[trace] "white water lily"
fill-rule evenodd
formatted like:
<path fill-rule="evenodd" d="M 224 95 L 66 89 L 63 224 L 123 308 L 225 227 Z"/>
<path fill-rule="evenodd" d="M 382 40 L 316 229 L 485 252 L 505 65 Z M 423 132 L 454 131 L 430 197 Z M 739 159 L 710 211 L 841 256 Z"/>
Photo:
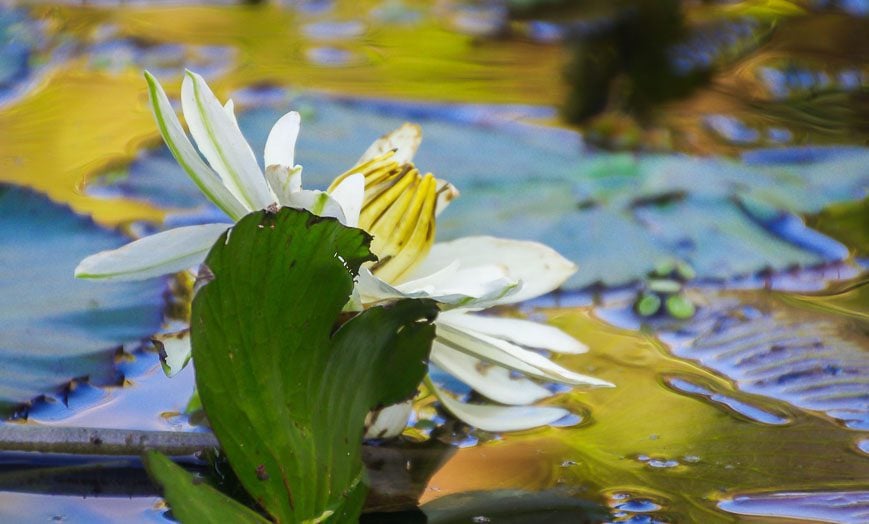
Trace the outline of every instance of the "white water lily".
<path fill-rule="evenodd" d="M 287 113 L 273 126 L 264 151 L 265 170 L 261 170 L 236 121 L 231 100 L 222 106 L 200 76 L 188 72 L 182 86 L 182 110 L 199 152 L 188 139 L 161 86 L 146 72 L 152 107 L 160 132 L 173 155 L 203 193 L 235 222 L 249 212 L 277 205 L 308 209 L 320 215 L 336 217 L 346 225 L 361 227 L 373 235 L 372 250 L 380 260 L 362 269 L 349 306 L 363 307 L 405 297 L 435 299 L 443 310 L 436 322 L 436 335 L 430 360 L 493 402 L 485 405 L 460 403 L 429 381 L 445 408 L 464 421 L 485 430 L 508 431 L 547 425 L 569 414 L 565 409 L 531 405 L 553 394 L 537 381 L 596 387 L 613 386 L 607 382 L 567 370 L 536 350 L 574 354 L 586 351 L 583 345 L 557 328 L 525 320 L 483 316 L 475 313 L 490 306 L 515 303 L 552 292 L 576 271 L 575 265 L 540 243 L 479 236 L 434 244 L 435 218 L 458 193 L 452 186 L 430 174 L 421 174 L 411 162 L 421 140 L 420 127 L 408 124 L 374 142 L 351 170 L 338 177 L 327 192 L 302 190 L 300 166 L 294 164 L 294 148 L 300 125 L 298 112 Z M 76 269 L 77 278 L 126 280 L 146 278 L 191 268 L 203 261 L 212 243 L 232 224 L 222 223 L 176 228 L 134 241 L 119 249 L 88 256 Z M 410 409 L 410 402 L 383 410 L 370 421 L 368 437 L 391 437 L 403 431 Z M 166 346 L 166 366 L 183 366 L 189 359 L 189 338 L 181 338 Z"/>
<path fill-rule="evenodd" d="M 153 76 L 146 72 L 150 101 L 157 125 L 166 144 L 177 161 L 202 192 L 235 222 L 248 213 L 275 205 L 304 208 L 323 216 L 335 217 L 346 225 L 356 226 L 364 190 L 362 175 L 351 176 L 329 193 L 301 189 L 301 166 L 294 164 L 294 149 L 300 126 L 300 115 L 296 112 L 288 112 L 275 123 L 268 137 L 264 153 L 265 171 L 261 170 L 251 148 L 243 136 L 236 121 L 231 100 L 222 106 L 203 79 L 195 73 L 187 72 L 182 84 L 182 110 L 199 152 L 195 148 L 185 133 L 163 89 Z M 98 253 L 83 259 L 75 270 L 75 277 L 106 280 L 129 280 L 142 279 L 185 270 L 203 262 L 212 245 L 232 223 L 216 223 L 175 228 L 137 240 L 118 249 Z M 209 163 L 203 161 L 199 151 Z"/>
<path fill-rule="evenodd" d="M 550 248 L 537 242 L 519 241 L 483 236 L 467 237 L 433 245 L 434 219 L 458 193 L 447 183 L 437 183 L 428 189 L 428 199 L 435 203 L 433 209 L 421 208 L 416 214 L 428 212 L 431 216 L 409 217 L 425 230 L 429 243 L 413 243 L 414 233 L 395 234 L 395 223 L 413 211 L 406 211 L 409 205 L 395 205 L 390 211 L 399 210 L 399 216 L 387 220 L 381 209 L 393 188 L 401 187 L 405 196 L 413 178 L 417 188 L 424 187 L 423 179 L 411 162 L 421 142 L 421 129 L 417 126 L 407 124 L 375 142 L 352 169 L 335 180 L 333 188 L 355 173 L 363 173 L 367 182 L 359 225 L 375 235 L 372 250 L 388 263 L 361 269 L 356 291 L 363 306 L 401 298 L 430 298 L 440 303 L 442 311 L 436 321 L 436 334 L 430 361 L 497 404 L 466 404 L 453 399 L 430 380 L 426 383 L 439 398 L 443 406 L 459 419 L 484 430 L 497 431 L 521 430 L 550 424 L 570 414 L 562 408 L 531 406 L 553 393 L 534 380 L 592 387 L 613 387 L 609 382 L 577 373 L 560 366 L 536 350 L 573 354 L 586 352 L 585 346 L 559 329 L 527 320 L 493 317 L 475 313 L 490 306 L 513 304 L 546 294 L 556 289 L 576 271 L 575 265 Z M 370 421 L 369 434 L 386 437 L 397 435 L 402 431 L 411 407 L 406 403 L 386 409 L 393 410 Z M 378 241 L 378 230 L 383 230 L 386 237 Z"/>

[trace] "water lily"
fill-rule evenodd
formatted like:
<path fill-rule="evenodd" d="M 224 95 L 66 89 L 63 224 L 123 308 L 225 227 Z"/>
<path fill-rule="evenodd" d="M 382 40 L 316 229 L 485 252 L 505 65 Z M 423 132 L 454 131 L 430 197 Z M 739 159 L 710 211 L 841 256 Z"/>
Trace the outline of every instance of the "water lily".
<path fill-rule="evenodd" d="M 587 350 L 581 343 L 557 328 L 525 320 L 483 316 L 476 313 L 491 306 L 513 304 L 551 292 L 576 271 L 576 266 L 543 244 L 481 236 L 434 244 L 436 217 L 458 193 L 449 183 L 421 173 L 411 162 L 422 140 L 419 126 L 407 124 L 374 142 L 352 169 L 337 178 L 327 192 L 304 190 L 301 185 L 301 166 L 294 164 L 294 148 L 300 125 L 298 112 L 287 113 L 272 127 L 264 152 L 265 170 L 261 170 L 236 121 L 231 100 L 222 106 L 201 77 L 188 71 L 182 85 L 182 111 L 202 158 L 189 140 L 158 81 L 146 73 L 153 112 L 162 136 L 174 156 L 203 193 L 234 221 L 255 210 L 277 206 L 304 208 L 321 215 L 336 217 L 346 225 L 361 227 L 373 235 L 372 249 L 379 261 L 362 269 L 348 309 L 356 309 L 404 297 L 435 299 L 443 311 L 436 323 L 437 334 L 430 360 L 490 400 L 493 404 L 469 404 L 458 401 L 429 380 L 427 385 L 456 417 L 482 429 L 494 431 L 518 430 L 549 424 L 569 414 L 565 409 L 531 405 L 553 394 L 540 381 L 597 387 L 612 386 L 608 382 L 573 372 L 553 362 L 538 350 L 575 354 Z M 213 243 L 232 223 L 219 223 L 176 228 L 140 239 L 121 248 L 92 255 L 78 264 L 77 278 L 132 280 L 180 271 L 201 263 Z M 404 430 L 411 403 L 383 409 L 369 420 L 368 436 L 392 437 Z M 189 340 L 174 338 L 166 347 L 174 373 L 189 360 Z"/>
<path fill-rule="evenodd" d="M 335 179 L 332 188 L 361 173 L 365 178 L 365 196 L 358 225 L 374 235 L 372 249 L 382 262 L 361 270 L 356 290 L 363 306 L 401 298 L 430 298 L 440 302 L 442 311 L 436 322 L 437 335 L 431 353 L 431 361 L 497 404 L 466 404 L 453 399 L 430 380 L 428 384 L 444 406 L 458 418 L 480 428 L 495 431 L 519 430 L 549 424 L 569 414 L 561 408 L 530 406 L 553 393 L 533 379 L 590 387 L 612 387 L 608 382 L 573 372 L 555 363 L 536 350 L 575 354 L 586 351 L 585 346 L 559 329 L 531 321 L 479 315 L 474 313 L 491 306 L 517 303 L 554 291 L 577 270 L 574 264 L 541 243 L 481 236 L 467 237 L 444 243 L 433 243 L 435 218 L 458 193 L 447 183 L 436 183 L 430 174 L 422 175 L 411 162 L 422 140 L 420 127 L 407 124 L 375 142 L 352 169 Z M 410 410 L 409 403 L 390 408 L 370 423 L 369 434 L 391 436 L 401 432 Z M 407 202 L 394 203 L 403 197 Z"/>
<path fill-rule="evenodd" d="M 194 147 L 184 131 L 163 89 L 153 76 L 145 72 L 152 109 L 161 135 L 176 160 L 208 199 L 235 221 L 250 212 L 276 205 L 309 209 L 318 215 L 336 217 L 346 225 L 356 226 L 363 193 L 363 176 L 350 176 L 329 192 L 301 190 L 302 167 L 294 164 L 294 149 L 300 126 L 300 115 L 296 112 L 288 112 L 275 123 L 268 137 L 264 153 L 265 171 L 261 170 L 252 149 L 242 135 L 235 118 L 232 99 L 222 106 L 200 75 L 188 71 L 182 83 L 182 111 L 199 152 Z M 213 243 L 232 223 L 214 223 L 175 228 L 137 240 L 118 249 L 95 254 L 84 259 L 75 270 L 75 277 L 108 280 L 126 280 L 143 279 L 184 270 L 202 263 Z"/>

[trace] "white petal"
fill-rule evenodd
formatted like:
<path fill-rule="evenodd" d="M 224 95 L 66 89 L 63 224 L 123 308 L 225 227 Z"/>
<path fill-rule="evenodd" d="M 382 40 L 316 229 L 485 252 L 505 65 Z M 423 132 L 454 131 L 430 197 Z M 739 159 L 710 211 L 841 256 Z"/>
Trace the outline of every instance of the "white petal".
<path fill-rule="evenodd" d="M 443 406 L 456 417 L 467 424 L 486 431 L 499 432 L 524 430 L 548 425 L 570 414 L 567 410 L 553 407 L 483 405 L 462 403 L 450 397 L 448 393 L 434 385 L 431 381 L 427 381 L 428 386 L 432 389 Z"/>
<path fill-rule="evenodd" d="M 346 220 L 345 225 L 352 227 L 358 227 L 359 219 L 364 198 L 365 182 L 364 174 L 356 173 L 342 180 L 330 193 L 332 197 L 339 203 L 342 208 Z"/>
<path fill-rule="evenodd" d="M 305 209 L 319 216 L 337 218 L 342 224 L 346 223 L 341 205 L 326 192 L 311 190 L 303 190 L 292 193 L 289 197 L 288 207 Z"/>
<path fill-rule="evenodd" d="M 300 129 L 300 116 L 298 112 L 293 111 L 285 114 L 274 124 L 268 136 L 264 152 L 264 159 L 266 168 L 275 165 L 284 166 L 288 168 L 294 167 L 294 152 L 296 143 Z"/>
<path fill-rule="evenodd" d="M 400 164 L 403 164 L 411 162 L 422 140 L 422 132 L 420 126 L 409 123 L 405 123 L 400 127 L 376 140 L 365 152 L 357 162 L 357 165 L 366 162 L 391 150 L 395 150 L 396 152 L 393 159 Z"/>
<path fill-rule="evenodd" d="M 372 304 L 383 301 L 402 298 L 431 298 L 428 294 L 424 293 L 412 294 L 408 293 L 404 293 L 382 280 L 373 275 L 368 268 L 361 267 L 359 272 L 355 289 L 358 291 L 359 297 L 363 304 Z"/>
<path fill-rule="evenodd" d="M 301 191 L 302 181 L 302 166 L 297 166 L 290 168 L 280 165 L 271 165 L 265 169 L 265 176 L 267 181 L 279 204 L 283 206 L 289 205 L 292 198 L 292 194 Z"/>
<path fill-rule="evenodd" d="M 90 256 L 81 261 L 75 271 L 75 277 L 82 278 L 109 280 L 139 280 L 184 270 L 203 262 L 208 252 L 219 236 L 231 226 L 230 224 L 206 224 L 176 228 L 145 237 L 114 250 L 104 251 Z"/>
<path fill-rule="evenodd" d="M 189 328 L 179 332 L 156 336 L 154 337 L 154 341 L 159 343 L 161 347 L 160 357 L 162 366 L 165 373 L 168 377 L 172 377 L 182 370 L 190 362 L 192 353 Z"/>
<path fill-rule="evenodd" d="M 396 404 L 372 411 L 366 416 L 365 423 L 366 431 L 364 437 L 366 439 L 383 438 L 392 438 L 397 436 L 402 433 L 407 424 L 412 408 L 412 399 L 408 401 Z"/>
<path fill-rule="evenodd" d="M 228 99 L 224 106 L 224 110 L 229 117 L 231 121 L 235 126 L 239 134 L 242 134 L 234 111 L 234 103 L 232 99 Z M 269 188 L 269 202 L 281 202 L 276 191 L 271 184 L 270 177 L 266 176 L 267 185 Z M 301 178 L 301 167 L 297 165 L 299 175 L 296 179 L 300 182 Z"/>
<path fill-rule="evenodd" d="M 487 304 L 509 292 L 515 287 L 515 283 L 506 279 L 489 282 L 490 287 L 479 287 L 471 292 L 479 292 L 480 296 L 475 296 L 468 294 L 467 286 L 462 289 L 436 287 L 432 282 L 448 281 L 450 276 L 458 274 L 458 266 L 454 264 L 444 268 L 436 274 L 428 277 L 431 281 L 423 279 L 405 283 L 398 286 L 393 286 L 375 276 L 366 268 L 360 268 L 357 286 L 360 297 L 365 305 L 400 298 L 429 298 L 439 302 L 444 308 L 455 307 L 471 307 L 481 303 Z"/>
<path fill-rule="evenodd" d="M 462 302 L 453 301 L 449 303 L 465 307 L 484 307 L 501 301 L 504 297 L 517 292 L 520 286 L 518 282 L 508 277 L 500 266 L 492 265 L 468 267 L 463 267 L 460 262 L 455 261 L 446 267 L 434 273 L 403 282 L 395 287 L 401 291 L 410 293 L 422 291 L 434 297 L 445 296 L 470 297 Z"/>
<path fill-rule="evenodd" d="M 428 256 L 413 272 L 410 278 L 432 272 L 457 259 L 463 267 L 496 265 L 501 267 L 508 278 L 520 281 L 522 286 L 519 291 L 506 297 L 498 303 L 515 303 L 542 295 L 555 290 L 576 271 L 576 266 L 552 249 L 537 242 L 503 239 L 487 236 L 462 237 L 453 241 L 434 244 Z"/>
<path fill-rule="evenodd" d="M 349 313 L 357 313 L 362 311 L 365 309 L 357 287 L 355 285 L 347 302 L 342 309 L 342 312 Z"/>
<path fill-rule="evenodd" d="M 238 124 L 236 116 L 234 112 L 234 103 L 232 99 L 228 99 L 224 106 L 224 110 L 231 119 L 234 124 L 238 127 Z"/>
<path fill-rule="evenodd" d="M 555 352 L 573 354 L 585 353 L 588 348 L 583 344 L 561 330 L 555 327 L 527 320 L 467 314 L 460 311 L 441 312 L 441 319 L 447 319 L 450 324 L 507 340 L 523 346 L 549 350 Z"/>
<path fill-rule="evenodd" d="M 482 362 L 478 359 L 452 349 L 436 341 L 434 341 L 430 356 L 432 362 L 491 400 L 504 404 L 517 405 L 527 405 L 552 395 L 550 391 L 538 384 L 524 378 L 512 376 L 508 369 L 494 365 Z"/>
<path fill-rule="evenodd" d="M 182 84 L 182 108 L 189 127 L 199 149 L 222 179 L 227 188 L 250 210 L 264 209 L 273 202 L 271 193 L 251 148 L 241 133 L 237 125 L 216 98 L 200 75 L 188 71 Z"/>
<path fill-rule="evenodd" d="M 187 137 L 163 89 L 154 77 L 149 72 L 145 73 L 153 113 L 162 137 L 176 160 L 203 193 L 210 200 L 235 221 L 247 214 L 248 210 L 223 184 L 217 175 L 201 158 Z"/>
<path fill-rule="evenodd" d="M 512 369 L 536 378 L 587 387 L 614 387 L 611 383 L 592 377 L 574 372 L 559 365 L 539 353 L 524 349 L 507 341 L 457 326 L 450 325 L 448 319 L 437 318 L 436 323 L 436 339 L 451 348 L 476 357 L 488 362 Z"/>

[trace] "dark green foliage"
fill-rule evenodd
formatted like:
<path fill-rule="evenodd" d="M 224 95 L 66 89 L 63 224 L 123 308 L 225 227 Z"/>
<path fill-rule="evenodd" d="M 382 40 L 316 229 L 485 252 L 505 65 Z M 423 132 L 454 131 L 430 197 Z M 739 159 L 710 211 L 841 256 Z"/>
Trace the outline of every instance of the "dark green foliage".
<path fill-rule="evenodd" d="M 353 522 L 358 517 L 367 491 L 361 455 L 364 416 L 373 408 L 410 398 L 423 377 L 434 331 L 431 322 L 438 311 L 432 301 L 400 301 L 388 306 L 369 309 L 338 327 L 337 322 L 353 287 L 353 278 L 363 262 L 374 259 L 368 248 L 370 237 L 361 230 L 346 228 L 334 220 L 287 208 L 276 213 L 258 212 L 247 216 L 218 240 L 207 259 L 201 277 L 209 281 L 194 297 L 191 319 L 191 334 L 198 390 L 209 421 L 239 481 L 267 514 L 280 522 L 316 521 L 331 515 L 334 522 Z M 176 485 L 165 486 L 171 503 Z"/>

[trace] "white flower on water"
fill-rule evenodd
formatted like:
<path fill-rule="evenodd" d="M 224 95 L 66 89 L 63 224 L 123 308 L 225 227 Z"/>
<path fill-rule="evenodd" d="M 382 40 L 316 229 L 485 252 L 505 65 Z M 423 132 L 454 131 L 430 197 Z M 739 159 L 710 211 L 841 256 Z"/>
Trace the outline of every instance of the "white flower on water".
<path fill-rule="evenodd" d="M 376 141 L 349 173 L 337 178 L 333 187 L 354 173 L 362 173 L 366 179 L 366 190 L 359 225 L 374 234 L 373 252 L 387 263 L 361 269 L 356 289 L 362 304 L 369 305 L 400 298 L 431 298 L 440 303 L 442 311 L 436 321 L 436 335 L 431 354 L 431 361 L 493 402 L 489 404 L 460 403 L 428 380 L 444 407 L 460 419 L 479 428 L 492 431 L 520 430 L 549 424 L 570 414 L 562 408 L 532 406 L 553 394 L 536 380 L 591 387 L 613 387 L 610 383 L 565 369 L 535 350 L 573 354 L 586 352 L 585 346 L 559 329 L 532 321 L 479 315 L 478 311 L 492 306 L 513 304 L 543 295 L 556 289 L 576 271 L 575 265 L 550 248 L 540 243 L 482 236 L 466 237 L 425 247 L 412 243 L 413 233 L 397 234 L 394 223 L 416 222 L 416 232 L 421 230 L 433 239 L 435 217 L 457 194 L 449 184 L 436 183 L 428 187 L 428 199 L 434 203 L 429 217 L 402 210 L 411 206 L 395 205 L 391 210 L 400 211 L 397 219 L 379 211 L 385 194 L 394 188 L 412 186 L 406 179 L 415 178 L 416 187 L 424 187 L 424 179 L 410 163 L 422 140 L 419 126 L 406 125 Z M 369 434 L 391 436 L 401 432 L 410 410 L 410 403 L 387 409 L 369 429 Z M 405 264 L 396 263 L 395 251 L 404 255 Z M 420 200 L 418 191 L 407 199 Z M 406 189 L 396 194 L 409 195 Z M 394 421 L 390 427 L 384 419 Z"/>
<path fill-rule="evenodd" d="M 420 127 L 408 124 L 376 141 L 350 171 L 338 177 L 327 192 L 302 190 L 300 166 L 294 164 L 294 148 L 300 125 L 298 112 L 287 113 L 272 127 L 264 152 L 264 172 L 236 123 L 231 100 L 222 106 L 200 76 L 188 72 L 182 84 L 182 110 L 199 152 L 188 139 L 161 86 L 146 72 L 152 108 L 160 131 L 171 152 L 200 190 L 235 222 L 247 213 L 275 205 L 309 209 L 319 215 L 337 217 L 344 225 L 361 227 L 373 235 L 372 250 L 380 260 L 362 269 L 348 308 L 358 308 L 406 297 L 434 299 L 441 306 L 430 360 L 493 402 L 489 404 L 469 404 L 458 401 L 429 381 L 444 407 L 469 424 L 490 431 L 518 430 L 547 425 L 569 414 L 565 409 L 532 405 L 553 394 L 539 382 L 553 382 L 590 387 L 611 387 L 610 383 L 574 372 L 557 364 L 537 350 L 573 354 L 587 351 L 583 345 L 557 328 L 526 320 L 477 315 L 487 307 L 518 303 L 553 291 L 576 271 L 576 267 L 552 249 L 539 243 L 480 236 L 434 244 L 435 218 L 458 193 L 449 183 L 419 172 L 411 162 L 421 141 Z M 218 223 L 176 228 L 140 239 L 118 249 L 99 253 L 84 259 L 75 270 L 77 278 L 126 280 L 146 278 L 187 269 L 203 262 L 212 244 L 232 224 Z M 369 422 L 368 437 L 397 435 L 405 426 L 410 410 L 410 402 L 382 410 Z M 186 363 L 189 358 L 189 339 L 173 339 L 171 362 Z"/>

